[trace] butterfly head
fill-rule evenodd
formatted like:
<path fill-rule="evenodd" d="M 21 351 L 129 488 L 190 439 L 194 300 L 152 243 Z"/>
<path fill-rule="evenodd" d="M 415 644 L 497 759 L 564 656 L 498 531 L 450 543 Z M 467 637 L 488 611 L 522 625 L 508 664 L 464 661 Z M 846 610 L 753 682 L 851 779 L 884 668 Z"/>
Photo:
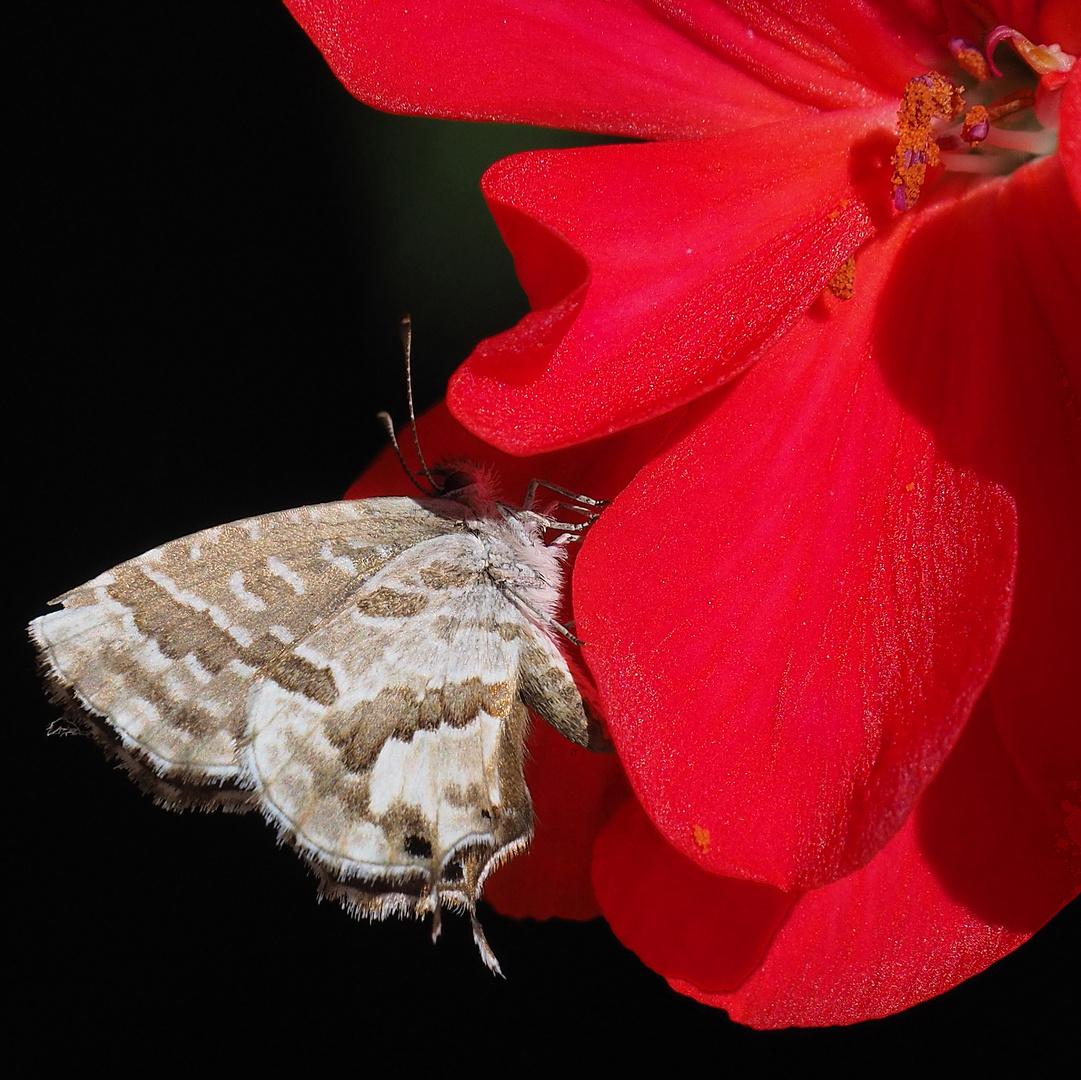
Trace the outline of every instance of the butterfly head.
<path fill-rule="evenodd" d="M 467 460 L 453 459 L 438 464 L 430 470 L 429 476 L 435 486 L 435 497 L 476 504 L 495 503 L 499 493 L 498 481 L 492 469 Z"/>

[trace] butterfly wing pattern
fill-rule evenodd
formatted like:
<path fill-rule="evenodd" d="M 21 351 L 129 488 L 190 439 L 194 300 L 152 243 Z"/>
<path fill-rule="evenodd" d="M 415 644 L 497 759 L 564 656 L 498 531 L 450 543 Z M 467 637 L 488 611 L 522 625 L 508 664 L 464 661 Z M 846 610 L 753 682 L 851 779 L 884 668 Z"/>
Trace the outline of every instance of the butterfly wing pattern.
<path fill-rule="evenodd" d="M 530 709 L 578 745 L 601 750 L 603 737 L 556 640 L 565 544 L 545 544 L 546 518 L 481 496 L 474 485 L 441 499 L 379 498 L 306 507 L 239 521 L 167 543 L 59 597 L 62 609 L 36 619 L 29 628 L 53 692 L 159 802 L 175 808 L 259 810 L 316 871 L 325 893 L 364 917 L 432 914 L 436 936 L 442 904 L 468 911 L 481 956 L 499 972 L 474 912 L 487 874 L 530 842 L 533 808 L 522 771 Z"/>

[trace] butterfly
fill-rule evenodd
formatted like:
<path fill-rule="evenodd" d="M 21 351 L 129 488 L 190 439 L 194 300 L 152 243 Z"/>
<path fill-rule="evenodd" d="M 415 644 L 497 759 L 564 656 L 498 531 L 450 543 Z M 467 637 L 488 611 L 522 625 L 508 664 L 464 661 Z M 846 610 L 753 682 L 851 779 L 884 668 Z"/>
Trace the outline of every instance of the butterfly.
<path fill-rule="evenodd" d="M 568 548 L 605 504 L 547 484 L 583 521 L 563 523 L 534 508 L 540 484 L 533 482 L 521 508 L 497 500 L 491 472 L 466 462 L 424 472 L 433 490 L 420 498 L 390 497 L 328 503 L 254 517 L 182 537 L 122 564 L 53 600 L 61 609 L 33 620 L 29 629 L 54 700 L 105 746 L 158 802 L 172 808 L 258 810 L 315 871 L 323 892 L 359 916 L 432 915 L 435 939 L 443 905 L 468 912 L 481 956 L 492 971 L 500 970 L 477 919 L 476 906 L 488 874 L 527 845 L 533 832 L 532 804 L 522 771 L 530 709 L 578 746 L 608 750 L 587 680 L 559 644 L 574 636 L 557 621 Z"/>
<path fill-rule="evenodd" d="M 180 538 L 122 564 L 57 598 L 62 609 L 33 620 L 30 631 L 55 699 L 65 705 L 160 803 L 176 808 L 259 809 L 320 876 L 323 891 L 364 917 L 432 914 L 438 935 L 441 904 L 468 911 L 481 956 L 497 971 L 474 908 L 489 872 L 526 846 L 532 834 L 532 807 L 522 770 L 529 709 L 577 745 L 604 750 L 603 732 L 558 639 L 567 632 L 556 622 L 569 532 L 546 544 L 549 529 L 576 529 L 528 508 L 516 508 L 494 499 L 492 478 L 482 470 L 459 464 L 443 472 L 444 490 L 434 498 L 377 498 L 305 507 L 239 521 Z"/>

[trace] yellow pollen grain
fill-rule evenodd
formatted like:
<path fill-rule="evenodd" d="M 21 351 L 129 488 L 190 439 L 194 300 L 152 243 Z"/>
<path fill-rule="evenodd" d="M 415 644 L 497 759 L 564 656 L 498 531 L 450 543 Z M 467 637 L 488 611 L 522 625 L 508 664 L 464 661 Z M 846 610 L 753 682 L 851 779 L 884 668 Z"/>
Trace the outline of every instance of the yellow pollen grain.
<path fill-rule="evenodd" d="M 914 482 L 910 481 L 905 486 L 905 491 L 910 492 L 914 491 L 916 486 Z"/>
<path fill-rule="evenodd" d="M 710 843 L 710 831 L 706 828 L 696 824 L 693 828 L 693 839 L 695 844 L 703 854 L 708 851 Z"/>
<path fill-rule="evenodd" d="M 827 287 L 832 294 L 843 301 L 852 297 L 854 290 L 855 258 L 851 255 L 840 267 L 828 284 Z"/>

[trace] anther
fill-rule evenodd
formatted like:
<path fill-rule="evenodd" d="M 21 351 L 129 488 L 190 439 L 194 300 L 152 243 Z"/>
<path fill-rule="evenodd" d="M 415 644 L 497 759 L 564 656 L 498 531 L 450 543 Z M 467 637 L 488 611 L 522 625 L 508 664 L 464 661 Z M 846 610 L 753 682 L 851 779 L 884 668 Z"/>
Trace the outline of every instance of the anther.
<path fill-rule="evenodd" d="M 990 121 L 988 109 L 981 105 L 975 105 L 965 115 L 961 132 L 961 139 L 970 144 L 976 144 L 986 139 L 990 129 Z"/>
<path fill-rule="evenodd" d="M 957 63 L 965 72 L 982 82 L 990 77 L 990 66 L 977 46 L 961 38 L 950 38 L 947 43 L 947 47 Z"/>
<path fill-rule="evenodd" d="M 927 167 L 940 164 L 940 156 L 933 129 L 935 119 L 952 120 L 963 110 L 962 90 L 938 72 L 930 72 L 911 79 L 906 86 L 898 114 L 899 140 L 892 158 L 893 172 L 891 180 L 893 204 L 898 211 L 908 210 L 915 204 L 926 177 Z"/>

